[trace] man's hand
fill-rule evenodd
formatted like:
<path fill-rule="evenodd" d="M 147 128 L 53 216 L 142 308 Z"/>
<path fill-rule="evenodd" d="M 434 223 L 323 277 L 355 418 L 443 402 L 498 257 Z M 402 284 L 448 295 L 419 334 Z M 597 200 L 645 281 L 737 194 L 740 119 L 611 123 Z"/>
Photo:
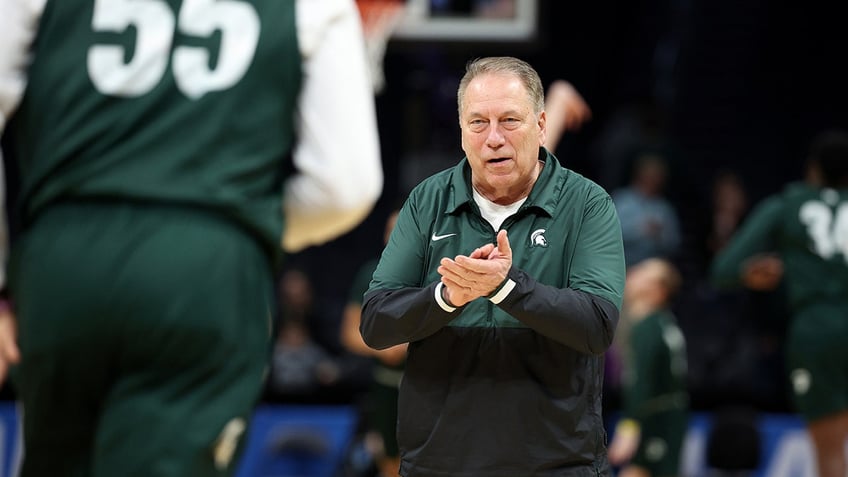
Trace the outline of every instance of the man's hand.
<path fill-rule="evenodd" d="M 11 308 L 5 302 L 0 304 L 0 383 L 4 382 L 10 367 L 20 361 L 20 352 L 17 345 L 17 330 L 15 317 Z"/>
<path fill-rule="evenodd" d="M 462 306 L 477 298 L 487 296 L 494 292 L 498 286 L 503 283 L 512 264 L 512 253 L 506 230 L 501 230 L 497 237 L 497 247 L 493 244 L 486 244 L 476 249 L 467 256 L 459 255 L 452 260 L 448 258 L 442 258 L 438 271 L 445 288 L 445 294 L 448 302 L 457 307 Z"/>

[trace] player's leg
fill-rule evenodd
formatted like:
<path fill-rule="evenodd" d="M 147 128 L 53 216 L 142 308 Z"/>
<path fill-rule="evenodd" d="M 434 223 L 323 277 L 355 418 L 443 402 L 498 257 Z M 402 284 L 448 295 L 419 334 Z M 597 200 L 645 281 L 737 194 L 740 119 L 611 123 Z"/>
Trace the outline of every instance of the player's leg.
<path fill-rule="evenodd" d="M 807 428 L 815 448 L 818 472 L 819 477 L 843 477 L 848 475 L 848 467 L 845 454 L 848 441 L 848 410 L 836 414 L 826 416 L 808 423 Z"/>
<path fill-rule="evenodd" d="M 61 207 L 46 214 L 21 239 L 14 248 L 11 266 L 10 283 L 18 320 L 19 342 L 22 353 L 21 364 L 14 369 L 13 381 L 23 412 L 24 459 L 21 471 L 22 477 L 90 476 L 92 449 L 101 406 L 113 374 L 114 358 L 118 345 L 110 336 L 114 324 L 99 305 L 108 294 L 95 263 L 88 259 L 92 252 L 109 246 L 108 240 L 99 237 L 99 226 L 86 220 L 87 216 L 75 207 Z"/>
<path fill-rule="evenodd" d="M 158 212 L 136 215 L 134 222 L 145 238 L 123 264 L 126 272 L 114 278 L 124 292 L 114 311 L 125 316 L 121 339 L 125 343 L 118 361 L 119 376 L 105 401 L 95 447 L 95 477 L 204 477 L 231 475 L 254 406 L 260 394 L 269 353 L 273 279 L 267 258 L 255 242 L 230 223 L 194 212 Z"/>
<path fill-rule="evenodd" d="M 796 406 L 805 420 L 815 450 L 819 477 L 845 477 L 848 470 L 846 465 L 845 444 L 848 437 L 848 350 L 844 347 L 848 337 L 848 324 L 844 318 L 848 312 L 844 308 L 827 304 L 821 304 L 794 319 L 787 344 L 787 360 Z"/>

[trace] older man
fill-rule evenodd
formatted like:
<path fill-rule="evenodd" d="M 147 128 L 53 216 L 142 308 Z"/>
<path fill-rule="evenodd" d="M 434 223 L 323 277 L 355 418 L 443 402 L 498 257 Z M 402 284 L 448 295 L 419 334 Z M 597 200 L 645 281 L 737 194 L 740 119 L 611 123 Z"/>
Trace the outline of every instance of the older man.
<path fill-rule="evenodd" d="M 367 344 L 378 349 L 409 341 L 406 373 L 400 389 L 398 438 L 402 460 L 400 474 L 405 477 L 430 476 L 535 476 L 596 475 L 608 472 L 601 409 L 603 354 L 612 341 L 619 314 L 625 271 L 620 225 L 609 195 L 597 185 L 562 166 L 543 146 L 546 135 L 544 93 L 537 72 L 525 62 L 508 56 L 471 61 L 459 86 L 458 101 L 464 158 L 454 167 L 426 179 L 413 190 L 403 207 L 364 300 L 361 331 Z"/>

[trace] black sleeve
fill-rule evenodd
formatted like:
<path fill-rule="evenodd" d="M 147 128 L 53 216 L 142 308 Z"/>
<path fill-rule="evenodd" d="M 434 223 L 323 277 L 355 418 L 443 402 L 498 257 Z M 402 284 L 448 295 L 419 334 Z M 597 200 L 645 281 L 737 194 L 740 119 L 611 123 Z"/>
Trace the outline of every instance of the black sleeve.
<path fill-rule="evenodd" d="M 459 314 L 459 309 L 453 312 L 444 311 L 435 301 L 435 291 L 438 281 L 424 288 L 411 287 L 387 290 L 374 290 L 366 294 L 363 301 L 360 331 L 366 344 L 375 349 L 384 349 L 398 344 L 420 340 L 435 333 Z"/>
<path fill-rule="evenodd" d="M 603 354 L 612 343 L 619 316 L 618 308 L 608 300 L 586 292 L 567 288 L 563 289 L 541 283 L 523 271 L 513 267 L 508 274 L 508 278 L 514 282 L 516 287 L 497 305 L 529 327 L 541 334 L 581 352 L 595 354 Z"/>

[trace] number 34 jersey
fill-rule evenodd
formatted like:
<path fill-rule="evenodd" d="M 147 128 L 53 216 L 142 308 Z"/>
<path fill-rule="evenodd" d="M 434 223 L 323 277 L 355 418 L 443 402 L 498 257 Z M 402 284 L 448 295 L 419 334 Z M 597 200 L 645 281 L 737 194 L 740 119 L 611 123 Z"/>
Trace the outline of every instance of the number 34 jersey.
<path fill-rule="evenodd" d="M 23 221 L 30 222 L 48 205 L 56 201 L 105 198 L 173 203 L 214 209 L 242 224 L 267 243 L 277 243 L 282 225 L 281 184 L 294 139 L 294 112 L 301 79 L 300 57 L 295 27 L 294 2 L 274 0 L 47 0 L 34 45 L 26 92 L 8 130 L 21 176 L 20 204 Z"/>
<path fill-rule="evenodd" d="M 803 183 L 794 183 L 787 186 L 783 191 L 764 200 L 752 212 L 729 245 L 719 254 L 713 265 L 713 275 L 720 284 L 738 281 L 741 265 L 752 255 L 763 252 L 777 252 L 784 262 L 784 278 L 792 308 L 796 310 L 815 304 L 837 304 L 848 305 L 848 189 L 817 188 Z"/>

